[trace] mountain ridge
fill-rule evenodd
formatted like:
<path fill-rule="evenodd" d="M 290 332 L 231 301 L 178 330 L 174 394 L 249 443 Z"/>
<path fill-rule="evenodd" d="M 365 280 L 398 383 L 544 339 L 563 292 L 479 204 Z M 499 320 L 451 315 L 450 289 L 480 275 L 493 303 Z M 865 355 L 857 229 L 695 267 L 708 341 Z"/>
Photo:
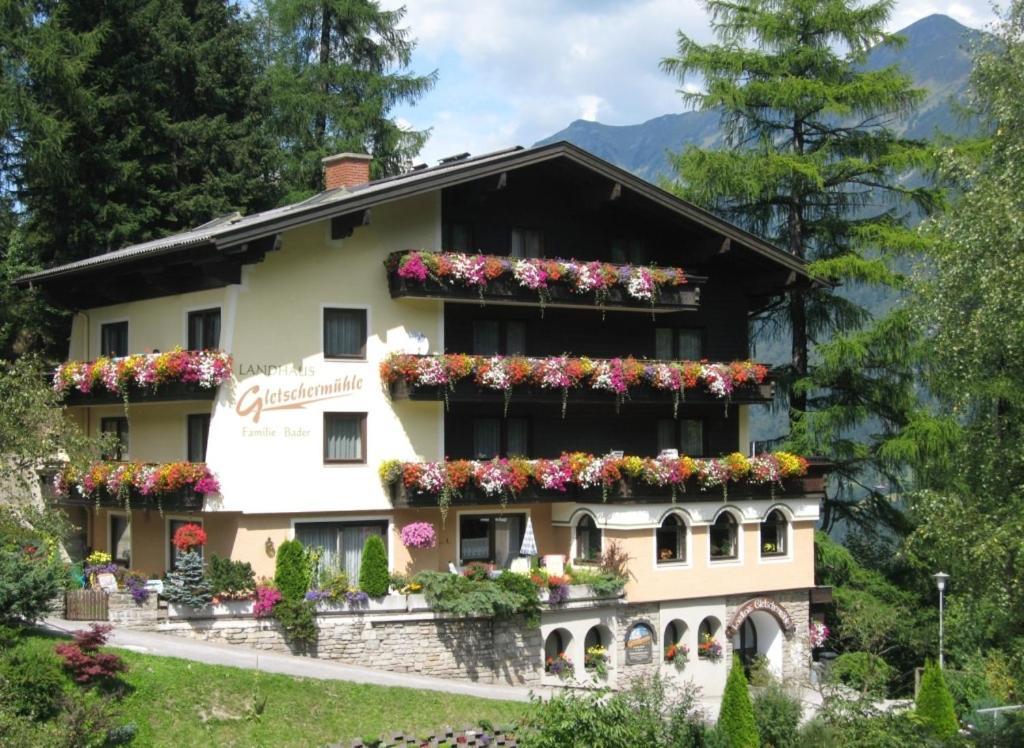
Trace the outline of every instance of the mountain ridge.
<path fill-rule="evenodd" d="M 905 40 L 902 46 L 880 45 L 870 50 L 864 68 L 873 70 L 896 64 L 911 78 L 915 86 L 927 89 L 928 94 L 911 116 L 894 128 L 900 135 L 913 138 L 929 138 L 937 132 L 961 136 L 972 132 L 972 125 L 962 121 L 953 102 L 965 100 L 971 67 L 970 46 L 985 37 L 984 32 L 967 27 L 944 14 L 933 14 L 917 20 L 896 34 Z M 564 140 L 579 146 L 650 181 L 657 181 L 660 176 L 671 174 L 667 152 L 682 150 L 685 146 L 716 147 L 722 144 L 718 113 L 714 111 L 687 111 L 660 115 L 640 123 L 616 125 L 577 119 L 562 130 L 537 142 L 541 145 Z"/>

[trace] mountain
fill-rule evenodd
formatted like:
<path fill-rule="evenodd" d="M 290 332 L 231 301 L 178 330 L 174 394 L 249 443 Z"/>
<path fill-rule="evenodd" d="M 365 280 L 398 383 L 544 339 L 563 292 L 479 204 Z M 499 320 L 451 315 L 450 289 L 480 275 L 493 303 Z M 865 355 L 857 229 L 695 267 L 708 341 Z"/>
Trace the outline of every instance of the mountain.
<path fill-rule="evenodd" d="M 925 17 L 899 32 L 906 39 L 903 47 L 879 46 L 870 51 L 864 68 L 871 70 L 897 64 L 917 85 L 928 90 L 928 96 L 912 116 L 895 129 L 908 137 L 931 137 L 937 132 L 962 135 L 971 128 L 956 115 L 954 101 L 964 99 L 971 67 L 970 47 L 984 37 L 983 33 L 960 24 L 947 16 L 936 14 Z M 669 172 L 667 151 L 680 151 L 686 145 L 713 147 L 721 144 L 718 113 L 692 111 L 660 116 L 636 125 L 615 126 L 577 119 L 564 129 L 540 141 L 538 145 L 564 140 L 571 142 L 648 180 L 657 181 L 658 177 Z"/>

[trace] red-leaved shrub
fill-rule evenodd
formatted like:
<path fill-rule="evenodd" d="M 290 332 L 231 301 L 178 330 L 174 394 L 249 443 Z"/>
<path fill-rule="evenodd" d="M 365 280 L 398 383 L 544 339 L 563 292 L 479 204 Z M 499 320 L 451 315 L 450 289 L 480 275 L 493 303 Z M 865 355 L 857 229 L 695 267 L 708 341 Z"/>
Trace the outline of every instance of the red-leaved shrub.
<path fill-rule="evenodd" d="M 99 652 L 99 648 L 105 644 L 112 627 L 108 625 L 92 624 L 88 630 L 74 633 L 74 643 L 63 643 L 56 646 L 55 651 L 63 660 L 63 666 L 70 671 L 74 680 L 84 685 L 113 680 L 119 672 L 127 671 L 127 665 L 119 655 Z"/>

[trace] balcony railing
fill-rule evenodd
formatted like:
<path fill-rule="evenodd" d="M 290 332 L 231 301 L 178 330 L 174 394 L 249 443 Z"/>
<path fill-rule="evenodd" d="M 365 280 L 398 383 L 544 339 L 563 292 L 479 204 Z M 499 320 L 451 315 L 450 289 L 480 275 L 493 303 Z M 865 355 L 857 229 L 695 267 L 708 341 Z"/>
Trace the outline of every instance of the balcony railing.
<path fill-rule="evenodd" d="M 175 349 L 165 353 L 141 354 L 115 358 L 102 357 L 90 362 L 70 361 L 59 366 L 53 374 L 53 386 L 56 391 L 62 393 L 68 405 L 100 405 L 124 402 L 191 400 L 211 400 L 215 398 L 218 386 L 231 378 L 232 360 L 231 355 L 219 351 Z"/>
<path fill-rule="evenodd" d="M 533 402 L 562 402 L 564 410 L 567 403 L 600 403 L 627 400 L 638 402 L 679 404 L 682 400 L 758 403 L 772 401 L 774 391 L 770 369 L 764 365 L 749 361 L 725 363 L 623 359 L 596 359 L 561 356 L 540 358 L 471 356 L 463 354 L 432 355 L 392 354 L 380 364 L 381 379 L 389 386 L 393 399 L 491 402 L 515 398 Z"/>
<path fill-rule="evenodd" d="M 526 259 L 488 255 L 408 250 L 394 253 L 386 261 L 391 297 L 438 298 L 453 302 L 490 303 L 495 304 L 607 309 L 626 311 L 674 312 L 698 309 L 700 300 L 699 285 L 706 281 L 703 277 L 687 275 L 681 268 L 654 267 L 556 259 Z"/>
<path fill-rule="evenodd" d="M 444 513 L 449 505 L 545 502 L 664 502 L 676 500 L 721 500 L 731 497 L 772 497 L 822 495 L 829 464 L 778 451 L 749 458 L 737 453 L 720 458 L 597 456 L 573 452 L 552 460 L 500 459 L 485 461 L 453 460 L 431 463 L 389 461 L 380 465 L 381 478 L 390 491 L 394 507 L 440 506 Z"/>
<path fill-rule="evenodd" d="M 81 470 L 65 465 L 52 472 L 46 496 L 62 504 L 76 504 L 102 506 L 114 506 L 136 509 L 182 510 L 202 510 L 205 496 L 219 492 L 219 483 L 205 463 L 182 462 L 154 463 L 99 461 Z"/>

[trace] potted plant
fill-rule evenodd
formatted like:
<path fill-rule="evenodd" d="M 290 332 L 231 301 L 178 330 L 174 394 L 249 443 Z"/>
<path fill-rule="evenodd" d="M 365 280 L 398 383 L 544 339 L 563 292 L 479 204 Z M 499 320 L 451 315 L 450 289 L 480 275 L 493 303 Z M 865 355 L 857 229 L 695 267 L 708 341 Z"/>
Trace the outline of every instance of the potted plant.
<path fill-rule="evenodd" d="M 704 633 L 698 646 L 698 657 L 713 662 L 717 662 L 722 659 L 723 651 L 722 645 L 712 635 Z"/>
<path fill-rule="evenodd" d="M 574 671 L 574 666 L 572 660 L 563 652 L 555 656 L 549 656 L 546 661 L 545 666 L 545 672 L 557 676 L 562 680 L 567 680 L 573 677 Z"/>
<path fill-rule="evenodd" d="M 596 645 L 588 648 L 585 653 L 585 669 L 602 679 L 607 678 L 608 668 L 608 652 L 607 648 L 601 645 Z"/>
<path fill-rule="evenodd" d="M 673 664 L 680 669 L 684 667 L 689 657 L 690 651 L 687 645 L 681 642 L 677 642 L 668 644 L 665 649 L 664 658 L 666 662 Z"/>

